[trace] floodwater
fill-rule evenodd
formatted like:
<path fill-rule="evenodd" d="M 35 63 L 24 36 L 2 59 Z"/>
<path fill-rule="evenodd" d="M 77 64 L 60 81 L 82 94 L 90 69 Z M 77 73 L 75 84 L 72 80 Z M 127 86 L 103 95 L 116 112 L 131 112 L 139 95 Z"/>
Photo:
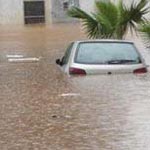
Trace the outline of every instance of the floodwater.
<path fill-rule="evenodd" d="M 82 31 L 80 25 L 76 24 L 72 25 L 62 25 L 43 26 L 9 27 L 1 27 L 0 32 L 0 108 L 0 150 L 150 150 L 150 77 L 149 73 L 145 75 L 102 75 L 79 77 L 69 77 L 65 75 L 60 71 L 59 67 L 55 65 L 55 59 L 63 55 L 66 47 L 71 41 L 78 39 L 86 39 Z M 141 49 L 148 63 L 150 60 L 148 50 Z M 142 47 L 139 40 L 135 39 L 139 47 Z"/>

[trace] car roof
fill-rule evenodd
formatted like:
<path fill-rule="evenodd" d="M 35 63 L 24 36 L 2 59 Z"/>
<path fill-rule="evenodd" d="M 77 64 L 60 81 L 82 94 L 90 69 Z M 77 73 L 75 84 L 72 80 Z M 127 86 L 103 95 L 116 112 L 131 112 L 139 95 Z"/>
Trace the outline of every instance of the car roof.
<path fill-rule="evenodd" d="M 133 44 L 134 42 L 126 40 L 122 40 L 112 39 L 93 39 L 95 40 L 91 39 L 93 40 L 79 40 L 74 42 L 77 43 L 85 43 L 90 42 L 88 43 L 93 42 L 111 42 L 124 43 L 129 43 Z"/>

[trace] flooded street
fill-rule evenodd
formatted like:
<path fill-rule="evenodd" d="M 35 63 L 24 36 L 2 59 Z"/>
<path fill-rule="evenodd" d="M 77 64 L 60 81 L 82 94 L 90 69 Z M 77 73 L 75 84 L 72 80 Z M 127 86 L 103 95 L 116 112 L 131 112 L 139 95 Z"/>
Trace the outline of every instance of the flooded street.
<path fill-rule="evenodd" d="M 69 42 L 79 39 L 86 39 L 82 31 L 80 25 L 76 24 L 72 25 L 68 25 L 60 24 L 61 25 L 45 26 L 7 27 L 1 27 L 0 32 L 0 108 L 0 150 L 150 150 L 150 89 L 150 77 L 149 73 L 145 75 L 102 75 L 79 77 L 69 77 L 61 72 L 59 67 L 55 65 L 55 59 L 62 56 Z M 148 50 L 143 50 L 142 46 L 138 40 L 134 39 L 141 49 L 142 53 L 146 60 L 147 64 L 150 64 L 150 55 Z M 29 58 L 23 62 L 20 58 Z M 19 58 L 22 61 L 14 61 Z"/>

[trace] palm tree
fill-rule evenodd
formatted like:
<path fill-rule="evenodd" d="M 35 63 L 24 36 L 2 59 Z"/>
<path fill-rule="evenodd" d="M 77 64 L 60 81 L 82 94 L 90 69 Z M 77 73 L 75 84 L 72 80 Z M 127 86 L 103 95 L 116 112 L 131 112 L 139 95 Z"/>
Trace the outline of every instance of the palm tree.
<path fill-rule="evenodd" d="M 89 38 L 113 38 L 122 39 L 129 29 L 133 31 L 137 30 L 137 24 L 138 24 L 145 21 L 146 20 L 144 16 L 148 11 L 149 8 L 147 6 L 148 3 L 147 0 L 141 0 L 137 3 L 133 2 L 132 3 L 130 7 L 126 6 L 121 0 L 116 4 L 110 1 L 106 2 L 104 1 L 100 1 L 96 2 L 96 5 L 97 11 L 94 13 L 89 14 L 84 11 L 81 9 L 76 7 L 72 7 L 68 12 L 68 15 L 72 17 L 77 18 L 82 20 L 83 26 L 85 28 Z"/>
<path fill-rule="evenodd" d="M 150 22 L 148 22 L 146 23 L 141 25 L 140 29 L 139 30 L 143 38 L 143 40 L 146 45 L 146 46 L 150 48 Z"/>

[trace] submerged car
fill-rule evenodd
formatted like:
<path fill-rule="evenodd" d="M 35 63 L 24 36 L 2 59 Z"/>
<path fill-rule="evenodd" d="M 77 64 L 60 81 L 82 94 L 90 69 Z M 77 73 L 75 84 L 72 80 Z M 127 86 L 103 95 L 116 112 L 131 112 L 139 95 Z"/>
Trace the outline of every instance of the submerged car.
<path fill-rule="evenodd" d="M 138 74 L 145 73 L 147 72 L 147 68 L 145 62 L 142 57 L 141 55 L 135 46 L 133 42 L 121 40 L 88 40 L 86 41 L 80 41 L 72 42 L 67 49 L 65 55 L 61 58 L 63 59 L 57 59 L 56 62 L 66 74 L 77 75 L 96 74 L 104 74 L 125 73 L 133 73 Z"/>

